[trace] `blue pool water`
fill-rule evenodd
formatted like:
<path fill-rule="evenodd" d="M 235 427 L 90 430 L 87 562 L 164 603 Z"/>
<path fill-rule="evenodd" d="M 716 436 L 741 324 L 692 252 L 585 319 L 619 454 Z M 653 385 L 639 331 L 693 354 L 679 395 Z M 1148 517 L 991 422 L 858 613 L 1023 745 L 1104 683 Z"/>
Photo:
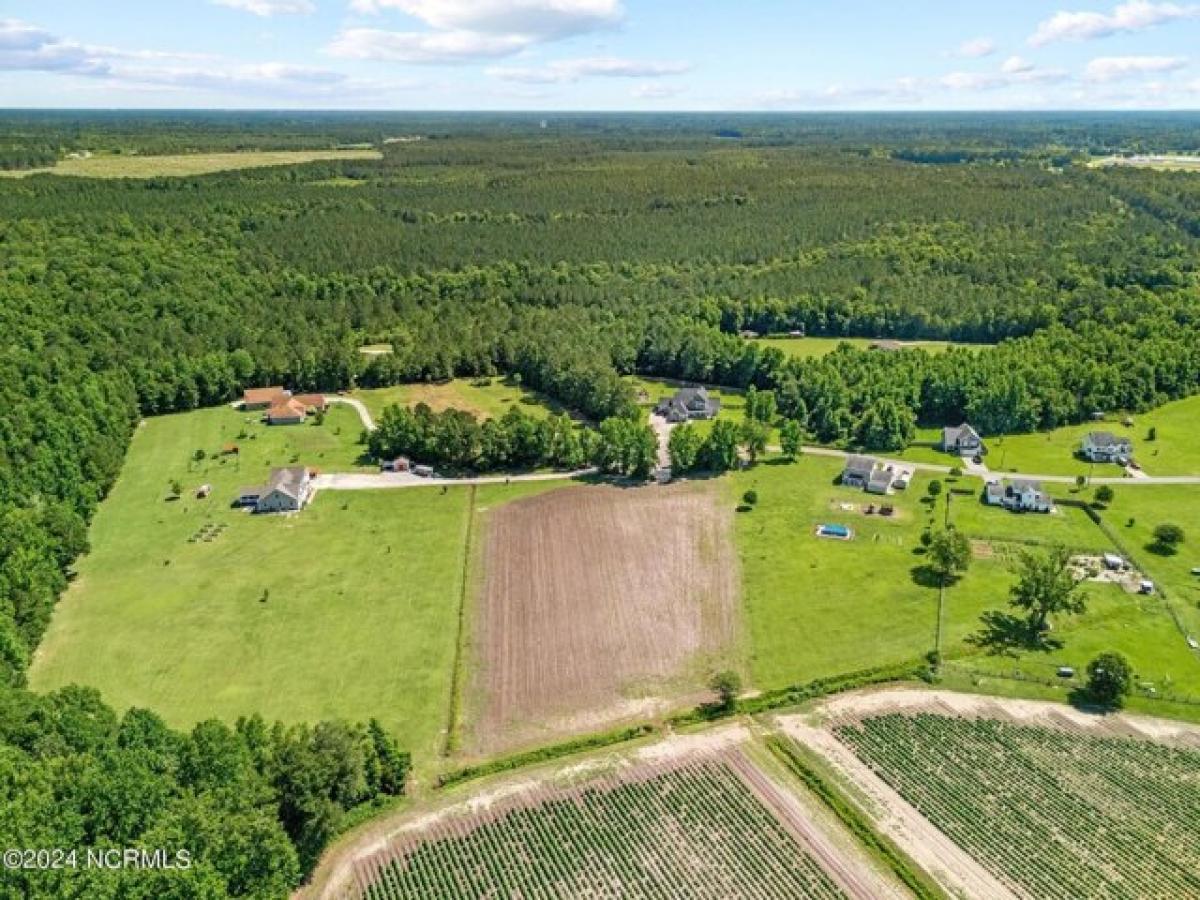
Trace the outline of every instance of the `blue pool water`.
<path fill-rule="evenodd" d="M 833 524 L 824 524 L 819 527 L 820 534 L 831 537 L 845 538 L 850 536 L 850 531 L 846 526 Z"/>

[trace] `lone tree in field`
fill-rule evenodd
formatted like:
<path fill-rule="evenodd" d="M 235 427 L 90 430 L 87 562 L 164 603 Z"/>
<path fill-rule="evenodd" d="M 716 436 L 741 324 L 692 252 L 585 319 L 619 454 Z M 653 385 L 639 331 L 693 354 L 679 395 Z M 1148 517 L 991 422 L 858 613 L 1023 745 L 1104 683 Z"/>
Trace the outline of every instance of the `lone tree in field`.
<path fill-rule="evenodd" d="M 1063 546 L 1055 546 L 1044 552 L 1025 550 L 1020 553 L 1015 569 L 1019 581 L 1010 589 L 1010 603 L 1026 613 L 1030 636 L 1036 639 L 1047 630 L 1050 615 L 1062 613 L 1083 613 L 1086 608 L 1086 598 L 1081 581 L 1077 579 L 1071 565 L 1071 552 Z"/>
<path fill-rule="evenodd" d="M 713 675 L 709 686 L 717 695 L 720 708 L 725 711 L 732 711 L 742 688 L 740 676 L 732 670 L 724 670 Z"/>
<path fill-rule="evenodd" d="M 927 548 L 929 565 L 939 576 L 944 585 L 967 571 L 971 561 L 971 550 L 970 543 L 966 535 L 952 527 L 939 530 L 931 535 Z"/>
<path fill-rule="evenodd" d="M 1101 485 L 1095 490 L 1094 497 L 1096 504 L 1106 506 L 1112 502 L 1115 496 L 1115 493 L 1112 487 L 1108 485 Z"/>
<path fill-rule="evenodd" d="M 781 446 L 784 456 L 791 460 L 801 455 L 804 433 L 802 424 L 794 419 L 786 419 L 780 427 L 780 436 Z"/>
<path fill-rule="evenodd" d="M 1088 677 L 1086 688 L 1088 697 L 1096 703 L 1110 707 L 1121 707 L 1124 697 L 1131 692 L 1133 673 L 1132 667 L 1126 657 L 1116 651 L 1109 651 L 1101 654 L 1091 661 L 1087 667 Z"/>
<path fill-rule="evenodd" d="M 938 497 L 941 493 L 943 488 L 942 481 L 935 479 L 930 482 L 927 488 L 927 493 L 929 497 L 934 498 Z"/>
<path fill-rule="evenodd" d="M 169 483 L 170 496 L 174 499 L 178 499 L 182 493 L 182 483 L 177 479 L 172 479 Z"/>
<path fill-rule="evenodd" d="M 1164 555 L 1168 555 L 1176 553 L 1179 545 L 1185 541 L 1185 533 L 1181 527 L 1172 523 L 1164 523 L 1157 526 L 1152 533 L 1154 541 L 1152 546 L 1155 551 Z"/>

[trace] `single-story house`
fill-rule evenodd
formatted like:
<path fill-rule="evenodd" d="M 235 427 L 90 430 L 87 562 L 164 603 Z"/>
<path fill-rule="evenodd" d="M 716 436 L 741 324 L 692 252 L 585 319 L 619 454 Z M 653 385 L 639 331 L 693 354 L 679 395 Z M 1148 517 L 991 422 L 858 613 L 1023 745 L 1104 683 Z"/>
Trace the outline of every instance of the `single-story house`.
<path fill-rule="evenodd" d="M 879 465 L 878 460 L 873 457 L 858 455 L 851 455 L 847 457 L 841 478 L 841 482 L 844 486 L 866 488 L 873 474 Z"/>
<path fill-rule="evenodd" d="M 1130 438 L 1118 436 L 1106 431 L 1094 431 L 1085 435 L 1082 444 L 1082 456 L 1094 462 L 1127 462 L 1132 456 L 1132 442 Z"/>
<path fill-rule="evenodd" d="M 304 466 L 272 468 L 267 484 L 243 488 L 238 494 L 237 505 L 253 507 L 255 513 L 295 511 L 302 509 L 311 496 L 312 480 L 310 470 Z"/>
<path fill-rule="evenodd" d="M 893 479 L 893 473 L 890 468 L 878 467 L 870 475 L 865 488 L 868 493 L 877 494 L 887 494 L 892 485 Z"/>
<path fill-rule="evenodd" d="M 251 410 L 266 409 L 280 402 L 284 402 L 291 397 L 291 393 L 280 386 L 273 386 L 260 388 L 252 388 L 244 390 L 242 405 L 245 410 Z"/>
<path fill-rule="evenodd" d="M 408 472 L 410 469 L 410 461 L 407 457 L 402 456 L 392 459 L 381 461 L 380 466 L 381 471 L 386 472 Z"/>
<path fill-rule="evenodd" d="M 296 402 L 302 405 L 306 411 L 325 411 L 328 407 L 328 401 L 324 394 L 316 393 L 307 393 L 305 394 L 296 394 L 291 398 Z"/>
<path fill-rule="evenodd" d="M 266 420 L 269 425 L 303 424 L 308 410 L 297 398 L 288 398 L 280 402 L 271 405 L 266 415 Z"/>
<path fill-rule="evenodd" d="M 978 432 L 966 422 L 956 427 L 944 427 L 941 445 L 944 452 L 966 457 L 972 457 L 986 453 L 986 448 Z"/>
<path fill-rule="evenodd" d="M 1010 481 L 990 481 L 984 488 L 984 500 L 987 504 L 1001 507 L 1016 512 L 1030 511 L 1047 513 L 1052 511 L 1054 507 L 1052 499 L 1044 492 L 1040 482 L 1024 479 L 1014 479 Z"/>
<path fill-rule="evenodd" d="M 664 417 L 669 422 L 678 423 L 696 419 L 712 419 L 718 414 L 720 407 L 719 399 L 711 398 L 705 387 L 682 387 L 672 397 L 662 399 L 655 408 L 655 413 Z"/>

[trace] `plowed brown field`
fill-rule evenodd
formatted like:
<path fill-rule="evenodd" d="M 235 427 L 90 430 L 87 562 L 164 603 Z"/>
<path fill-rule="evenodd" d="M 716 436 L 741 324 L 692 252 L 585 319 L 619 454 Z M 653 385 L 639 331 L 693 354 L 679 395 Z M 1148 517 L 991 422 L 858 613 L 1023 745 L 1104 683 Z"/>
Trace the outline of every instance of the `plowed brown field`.
<path fill-rule="evenodd" d="M 737 564 L 731 541 L 731 511 L 718 508 L 715 492 L 700 484 L 627 488 L 583 486 L 554 491 L 499 507 L 487 523 L 484 581 L 476 647 L 483 660 L 475 693 L 472 744 L 486 750 L 575 730 L 592 730 L 668 699 L 700 691 L 710 669 L 727 662 L 736 629 Z"/>

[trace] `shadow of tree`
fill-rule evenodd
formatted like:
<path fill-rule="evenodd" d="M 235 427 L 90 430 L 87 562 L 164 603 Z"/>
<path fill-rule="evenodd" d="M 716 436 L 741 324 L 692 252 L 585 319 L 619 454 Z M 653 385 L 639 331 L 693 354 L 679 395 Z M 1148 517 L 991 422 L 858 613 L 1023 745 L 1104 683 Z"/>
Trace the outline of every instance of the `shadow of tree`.
<path fill-rule="evenodd" d="M 982 629 L 966 638 L 967 643 L 974 645 L 994 655 L 1016 656 L 1018 650 L 1027 650 L 1047 652 L 1062 648 L 1062 641 L 1048 633 L 1034 634 L 1030 629 L 1026 620 L 1006 612 L 995 610 L 988 610 L 981 615 Z"/>
<path fill-rule="evenodd" d="M 940 588 L 943 584 L 943 577 L 932 565 L 926 564 L 912 567 L 910 571 L 911 580 L 918 586 L 934 589 Z M 952 575 L 945 578 L 944 583 L 946 587 L 951 587 L 961 579 L 960 575 Z M 923 548 L 918 548 L 913 551 L 915 555 L 923 555 L 928 552 Z"/>
<path fill-rule="evenodd" d="M 1146 550 L 1156 555 L 1167 557 L 1177 555 L 1178 549 L 1173 545 L 1155 541 L 1144 546 Z"/>

